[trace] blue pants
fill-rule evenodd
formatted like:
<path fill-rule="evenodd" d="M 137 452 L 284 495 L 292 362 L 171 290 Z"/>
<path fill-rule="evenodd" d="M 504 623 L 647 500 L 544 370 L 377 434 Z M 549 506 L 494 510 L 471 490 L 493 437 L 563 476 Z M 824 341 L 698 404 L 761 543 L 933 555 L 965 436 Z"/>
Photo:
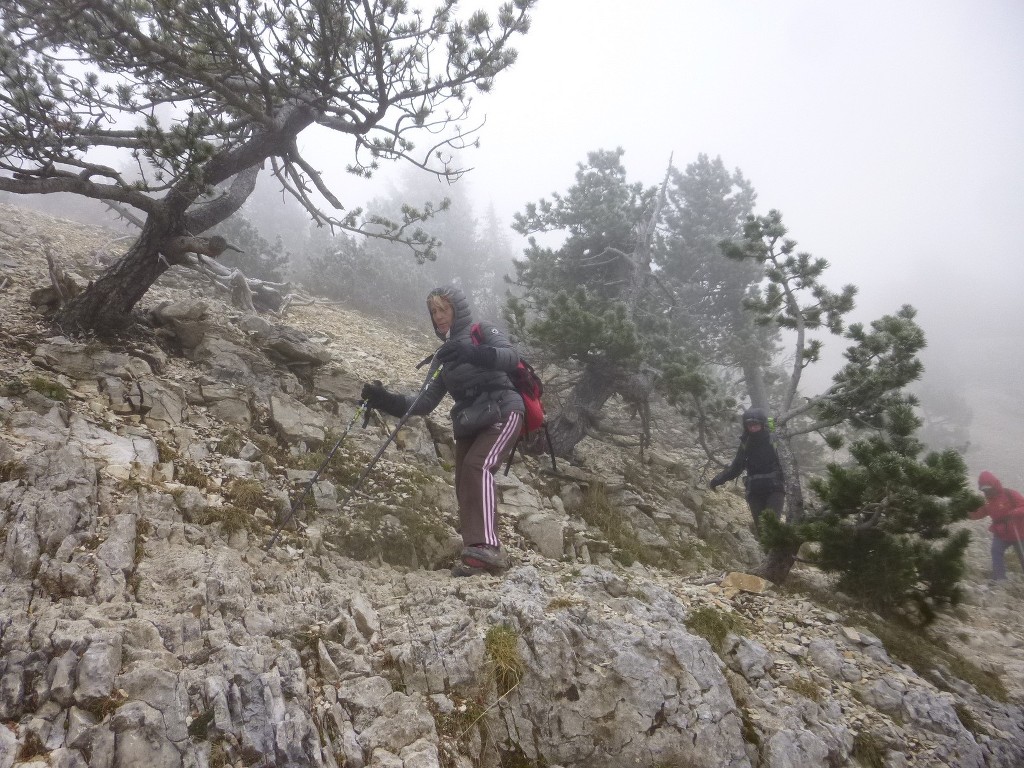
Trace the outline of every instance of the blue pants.
<path fill-rule="evenodd" d="M 993 534 L 991 549 L 992 567 L 992 580 L 1004 580 L 1006 577 L 1006 568 L 1004 558 L 1005 550 L 1011 546 L 1016 553 L 1021 565 L 1022 570 L 1024 570 L 1024 542 L 1015 542 L 1005 540 Z"/>

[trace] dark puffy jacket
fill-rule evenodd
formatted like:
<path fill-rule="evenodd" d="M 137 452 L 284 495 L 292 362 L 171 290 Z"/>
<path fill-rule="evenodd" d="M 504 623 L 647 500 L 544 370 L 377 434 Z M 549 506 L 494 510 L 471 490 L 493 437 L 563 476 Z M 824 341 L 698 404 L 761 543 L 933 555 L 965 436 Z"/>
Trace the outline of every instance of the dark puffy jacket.
<path fill-rule="evenodd" d="M 442 367 L 439 377 L 430 383 L 411 415 L 424 415 L 434 410 L 447 392 L 456 402 L 451 411 L 455 437 L 468 437 L 486 427 L 478 425 L 469 429 L 461 429 L 459 416 L 466 408 L 480 406 L 485 400 L 494 404 L 494 423 L 505 420 L 513 412 L 524 413 L 524 404 L 507 373 L 514 371 L 519 361 L 518 353 L 499 329 L 489 323 L 481 323 L 482 344 L 496 348 L 496 365 L 494 369 L 485 369 L 469 364 Z M 454 316 L 447 338 L 467 344 L 473 344 L 470 334 L 473 323 L 469 302 L 461 290 L 451 285 L 432 290 L 428 297 L 441 295 L 453 304 Z M 444 334 L 438 333 L 435 325 L 435 332 L 441 340 L 446 340 Z M 407 407 L 411 400 L 407 395 Z"/>
<path fill-rule="evenodd" d="M 979 487 L 987 486 L 994 489 L 994 493 L 988 497 L 985 504 L 969 514 L 970 519 L 979 519 L 991 516 L 992 522 L 988 529 L 1002 541 L 1015 542 L 1024 541 L 1024 495 L 1014 490 L 1004 488 L 1001 483 L 991 472 L 983 471 L 979 477 Z"/>
<path fill-rule="evenodd" d="M 731 464 L 715 476 L 710 482 L 716 486 L 735 478 L 746 471 L 746 487 L 748 494 L 762 494 L 784 490 L 784 478 L 781 465 L 768 428 L 768 418 L 762 409 L 753 408 L 747 410 L 743 416 L 744 432 L 736 454 Z M 752 422 L 761 423 L 762 429 L 756 433 L 748 432 L 747 425 Z"/>

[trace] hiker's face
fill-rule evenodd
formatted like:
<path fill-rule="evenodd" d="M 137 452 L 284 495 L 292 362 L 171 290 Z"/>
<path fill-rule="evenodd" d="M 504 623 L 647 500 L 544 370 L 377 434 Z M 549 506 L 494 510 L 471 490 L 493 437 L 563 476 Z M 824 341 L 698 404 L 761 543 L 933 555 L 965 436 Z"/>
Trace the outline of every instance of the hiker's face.
<path fill-rule="evenodd" d="M 448 332 L 452 323 L 454 315 L 453 307 L 446 301 L 439 297 L 433 297 L 430 302 L 429 307 L 432 320 L 435 326 L 440 333 L 444 334 Z"/>
<path fill-rule="evenodd" d="M 762 431 L 762 424 L 759 422 L 747 422 L 747 431 L 756 433 Z"/>

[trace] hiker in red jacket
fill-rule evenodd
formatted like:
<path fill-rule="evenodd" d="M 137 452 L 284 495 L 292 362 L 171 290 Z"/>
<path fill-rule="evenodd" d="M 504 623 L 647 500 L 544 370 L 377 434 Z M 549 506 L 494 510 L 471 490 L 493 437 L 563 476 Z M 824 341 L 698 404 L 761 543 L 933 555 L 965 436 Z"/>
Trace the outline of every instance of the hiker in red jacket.
<path fill-rule="evenodd" d="M 991 472 L 983 471 L 979 477 L 979 488 L 986 498 L 985 504 L 969 514 L 970 519 L 993 518 L 989 530 L 994 534 L 991 547 L 992 567 L 992 579 L 996 581 L 1006 580 L 1006 571 L 1004 559 L 1005 550 L 1010 546 L 1014 549 L 1024 572 L 1024 495 L 1014 490 L 1004 488 L 1000 482 Z"/>

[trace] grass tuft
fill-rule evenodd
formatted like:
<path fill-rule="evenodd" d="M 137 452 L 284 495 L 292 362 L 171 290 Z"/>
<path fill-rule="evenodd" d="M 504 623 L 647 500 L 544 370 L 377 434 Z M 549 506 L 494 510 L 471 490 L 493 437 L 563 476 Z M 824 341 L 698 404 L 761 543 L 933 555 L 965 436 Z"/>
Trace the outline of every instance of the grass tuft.
<path fill-rule="evenodd" d="M 513 628 L 502 625 L 495 625 L 488 629 L 484 641 L 487 656 L 493 671 L 498 693 L 502 697 L 518 685 L 526 668 L 518 650 L 518 634 Z"/>
<path fill-rule="evenodd" d="M 852 755 L 858 763 L 866 768 L 884 768 L 886 755 L 888 750 L 884 743 L 880 738 L 869 732 L 855 733 Z"/>
<path fill-rule="evenodd" d="M 202 490 L 208 489 L 208 478 L 205 472 L 195 464 L 188 463 L 182 466 L 178 467 L 178 481 L 185 485 L 196 487 Z"/>
<path fill-rule="evenodd" d="M 701 607 L 691 612 L 686 619 L 686 625 L 691 632 L 706 639 L 716 652 L 720 652 L 726 637 L 730 632 L 744 636 L 746 629 L 742 619 L 734 614 L 724 612 L 711 607 Z"/>

